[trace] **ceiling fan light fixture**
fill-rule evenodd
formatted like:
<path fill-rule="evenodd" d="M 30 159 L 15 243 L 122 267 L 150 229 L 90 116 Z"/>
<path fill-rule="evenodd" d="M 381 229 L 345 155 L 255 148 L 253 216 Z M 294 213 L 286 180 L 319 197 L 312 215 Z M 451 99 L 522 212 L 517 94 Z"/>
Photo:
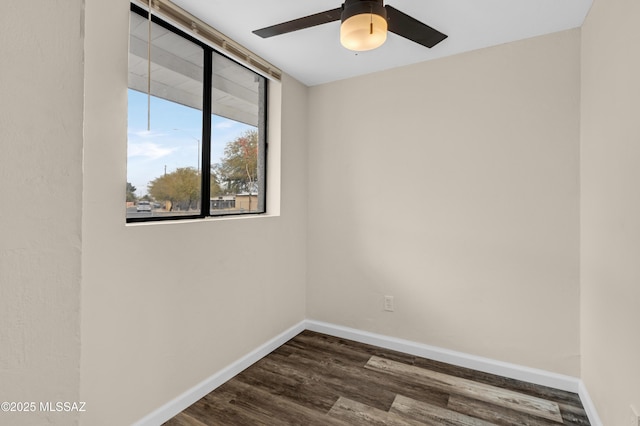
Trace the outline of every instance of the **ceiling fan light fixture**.
<path fill-rule="evenodd" d="M 387 24 L 387 13 L 382 1 L 352 0 L 346 0 L 343 6 L 341 17 L 340 40 L 342 45 L 346 48 L 353 51 L 365 51 L 374 49 L 382 45 L 386 41 L 388 25 Z"/>

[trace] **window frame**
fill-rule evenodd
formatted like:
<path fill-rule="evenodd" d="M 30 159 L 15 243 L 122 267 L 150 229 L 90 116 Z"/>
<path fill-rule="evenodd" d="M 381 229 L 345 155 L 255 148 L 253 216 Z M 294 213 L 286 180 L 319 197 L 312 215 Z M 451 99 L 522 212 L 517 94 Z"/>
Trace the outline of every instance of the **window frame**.
<path fill-rule="evenodd" d="M 267 214 L 267 184 L 268 152 L 269 148 L 268 139 L 268 108 L 269 78 L 230 56 L 223 51 L 194 37 L 188 33 L 173 25 L 155 14 L 151 13 L 151 22 L 158 25 L 179 36 L 203 48 L 203 84 L 202 127 L 200 167 L 201 172 L 200 205 L 200 213 L 188 215 L 137 217 L 126 217 L 126 223 L 137 223 L 237 217 L 258 216 Z M 211 193 L 210 189 L 211 173 L 204 172 L 211 169 L 212 105 L 213 77 L 213 53 L 224 56 L 243 68 L 253 73 L 260 79 L 258 97 L 258 156 L 257 160 L 258 168 L 258 206 L 263 206 L 257 211 L 227 212 L 212 215 L 211 206 Z M 130 13 L 135 13 L 147 20 L 149 19 L 149 11 L 133 3 L 130 3 Z"/>

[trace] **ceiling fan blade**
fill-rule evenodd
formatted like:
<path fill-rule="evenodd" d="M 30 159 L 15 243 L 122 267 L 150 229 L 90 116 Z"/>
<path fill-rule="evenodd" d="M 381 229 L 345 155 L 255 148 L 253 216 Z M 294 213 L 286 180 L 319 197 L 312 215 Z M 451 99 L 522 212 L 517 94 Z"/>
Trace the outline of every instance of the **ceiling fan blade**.
<path fill-rule="evenodd" d="M 444 34 L 389 5 L 386 5 L 388 26 L 388 30 L 396 34 L 429 48 L 434 46 L 448 37 Z"/>
<path fill-rule="evenodd" d="M 253 31 L 253 33 L 263 38 L 266 38 L 291 32 L 319 25 L 335 21 L 340 20 L 342 9 L 340 8 L 334 9 L 297 19 L 289 21 L 268 27 Z"/>

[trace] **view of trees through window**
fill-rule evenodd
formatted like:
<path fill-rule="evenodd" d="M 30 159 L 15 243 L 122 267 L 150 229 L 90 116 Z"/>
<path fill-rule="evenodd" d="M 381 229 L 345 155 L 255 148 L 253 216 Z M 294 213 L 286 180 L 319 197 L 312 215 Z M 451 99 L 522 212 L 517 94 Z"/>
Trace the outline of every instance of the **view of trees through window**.
<path fill-rule="evenodd" d="M 127 221 L 133 221 L 265 212 L 265 140 L 264 129 L 266 80 L 261 76 L 165 24 L 153 22 L 151 28 L 151 46 L 148 45 L 149 24 L 143 11 L 132 6 L 129 57 L 128 148 L 126 206 Z M 208 79 L 204 74 L 209 68 L 212 74 Z"/>
<path fill-rule="evenodd" d="M 179 105 L 164 105 L 169 112 L 158 127 L 153 126 L 151 131 L 135 128 L 136 115 L 146 115 L 146 104 L 136 103 L 136 98 L 147 96 L 139 93 L 129 93 L 129 137 L 128 178 L 126 196 L 128 217 L 199 215 L 201 208 L 201 144 L 200 139 L 171 126 L 185 124 L 171 121 L 180 115 L 171 110 L 185 108 Z M 259 133 L 257 128 L 220 117 L 213 117 L 212 146 L 209 181 L 210 215 L 255 212 L 258 208 L 259 176 L 258 163 Z M 152 207 L 150 211 L 138 209 L 138 201 L 150 201 Z"/>

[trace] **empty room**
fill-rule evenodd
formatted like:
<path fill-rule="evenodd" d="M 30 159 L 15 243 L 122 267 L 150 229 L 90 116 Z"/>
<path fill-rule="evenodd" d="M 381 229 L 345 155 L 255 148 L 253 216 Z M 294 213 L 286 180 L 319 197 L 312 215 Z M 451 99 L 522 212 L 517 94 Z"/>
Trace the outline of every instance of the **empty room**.
<path fill-rule="evenodd" d="M 425 1 L 165 0 L 39 0 L 3 4 L 0 20 L 0 425 L 321 424 L 573 425 L 638 426 L 640 421 L 640 119 L 640 2 L 629 0 L 429 0 Z"/>

